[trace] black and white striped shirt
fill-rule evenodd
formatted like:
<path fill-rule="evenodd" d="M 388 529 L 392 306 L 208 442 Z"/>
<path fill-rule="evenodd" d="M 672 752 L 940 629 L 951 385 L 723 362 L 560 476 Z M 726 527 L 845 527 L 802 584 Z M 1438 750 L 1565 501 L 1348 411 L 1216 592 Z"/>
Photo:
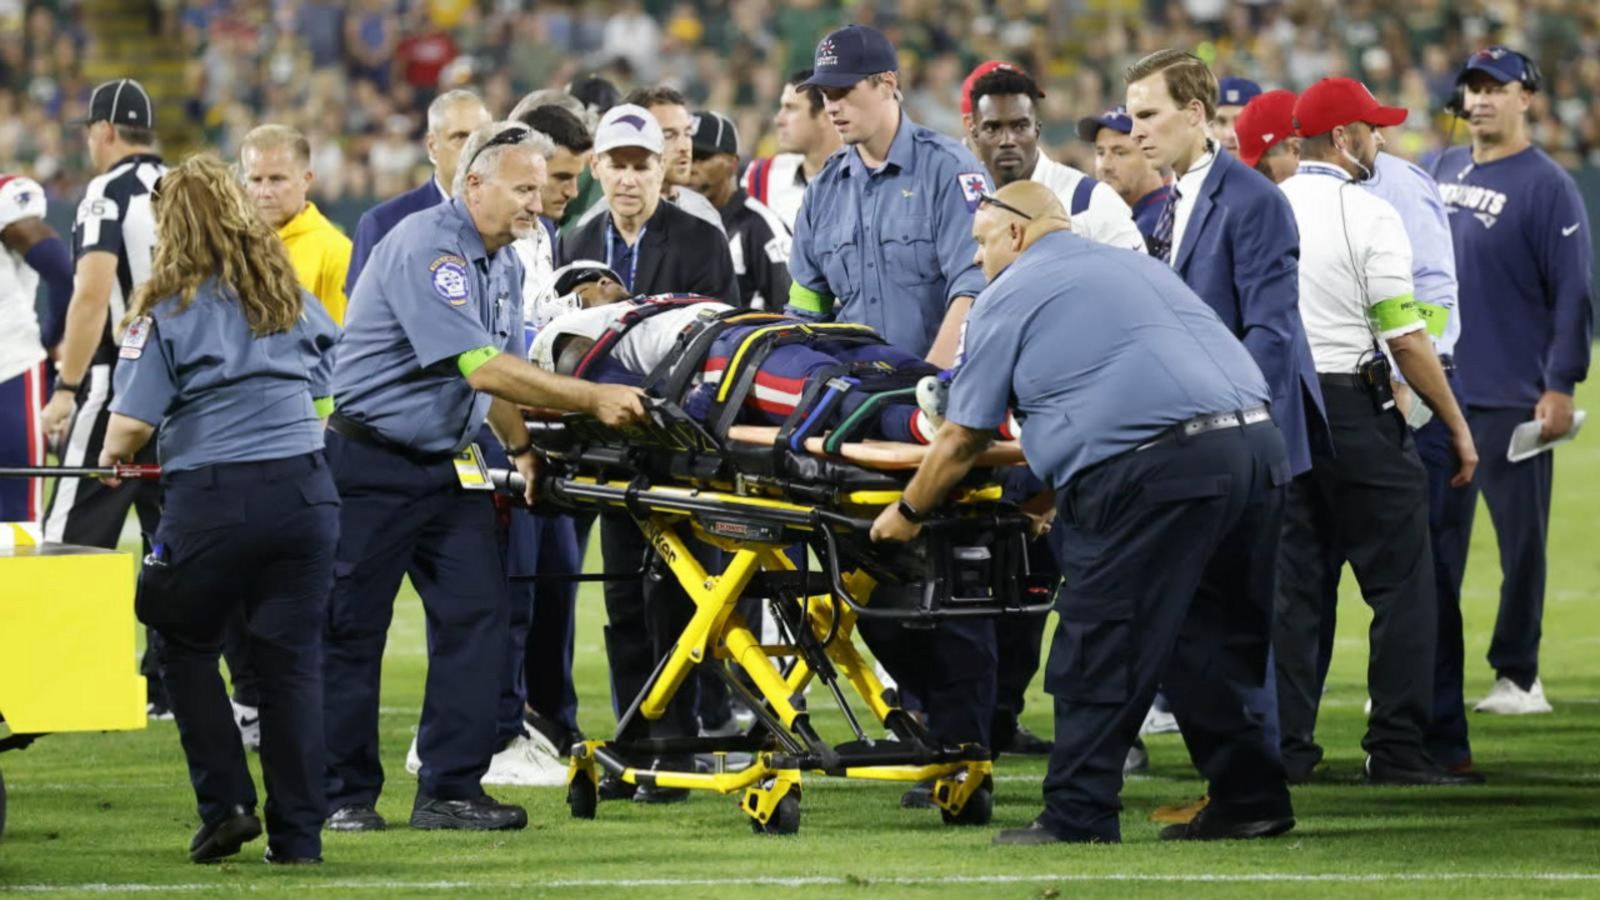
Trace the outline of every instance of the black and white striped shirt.
<path fill-rule="evenodd" d="M 93 360 L 94 364 L 114 364 L 118 351 L 117 326 L 123 318 L 135 291 L 151 274 L 156 231 L 149 193 L 166 169 L 160 157 L 149 152 L 127 156 L 89 183 L 78 209 L 74 232 L 75 258 L 80 259 L 89 252 L 101 251 L 114 254 L 118 261 L 116 282 L 112 290 L 106 326 Z"/>

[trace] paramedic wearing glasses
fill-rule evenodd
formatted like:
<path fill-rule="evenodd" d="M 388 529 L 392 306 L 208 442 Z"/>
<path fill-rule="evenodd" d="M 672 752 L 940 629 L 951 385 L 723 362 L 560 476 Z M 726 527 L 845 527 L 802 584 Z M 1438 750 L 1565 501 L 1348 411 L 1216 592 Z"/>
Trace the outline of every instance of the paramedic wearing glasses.
<path fill-rule="evenodd" d="M 537 228 L 546 163 L 528 126 L 504 121 L 475 129 L 463 150 L 451 200 L 406 217 L 377 247 L 355 286 L 333 380 L 335 410 L 330 417 L 327 456 L 342 499 L 341 530 L 325 638 L 328 827 L 348 831 L 379 830 L 386 824 L 374 807 L 383 784 L 378 738 L 379 682 L 384 644 L 401 579 L 408 574 L 428 613 L 429 665 L 418 742 L 422 765 L 410 824 L 416 828 L 506 829 L 526 826 L 524 809 L 494 801 L 479 786 L 496 745 L 496 719 L 510 606 L 490 493 L 480 490 L 476 464 L 462 460 L 486 420 L 533 491 L 533 453 L 517 405 L 587 412 L 614 426 L 636 421 L 643 413 L 636 391 L 552 376 L 525 362 L 522 320 L 522 268 L 511 242 Z"/>

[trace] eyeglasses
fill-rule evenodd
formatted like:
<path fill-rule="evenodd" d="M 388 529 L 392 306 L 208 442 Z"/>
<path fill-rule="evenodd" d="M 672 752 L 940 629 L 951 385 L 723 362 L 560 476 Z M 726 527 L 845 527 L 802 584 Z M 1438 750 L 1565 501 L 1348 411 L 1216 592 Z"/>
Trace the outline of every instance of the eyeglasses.
<path fill-rule="evenodd" d="M 991 205 L 1011 213 L 1029 222 L 1033 221 L 1036 217 L 1027 213 L 989 193 L 982 193 L 979 199 L 980 205 Z"/>
<path fill-rule="evenodd" d="M 464 166 L 458 171 L 469 172 L 475 160 L 490 148 L 497 146 L 513 146 L 523 143 L 532 132 L 532 128 L 522 125 L 506 128 L 474 150 Z"/>

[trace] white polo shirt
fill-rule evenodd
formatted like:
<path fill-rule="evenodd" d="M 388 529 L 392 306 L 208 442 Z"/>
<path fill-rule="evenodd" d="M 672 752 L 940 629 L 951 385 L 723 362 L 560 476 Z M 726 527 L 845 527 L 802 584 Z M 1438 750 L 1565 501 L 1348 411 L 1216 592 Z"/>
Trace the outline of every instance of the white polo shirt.
<path fill-rule="evenodd" d="M 1317 373 L 1354 373 L 1379 343 L 1425 328 L 1413 294 L 1411 246 L 1399 213 L 1386 201 L 1357 185 L 1343 169 L 1329 163 L 1304 161 L 1296 174 L 1280 184 L 1292 207 L 1300 233 L 1299 306 Z"/>
<path fill-rule="evenodd" d="M 1133 218 L 1131 208 L 1110 186 L 1102 182 L 1096 182 L 1090 192 L 1087 210 L 1070 215 L 1071 231 L 1094 242 L 1146 253 L 1146 243 Z M 1074 167 L 1054 161 L 1041 151 L 1030 180 L 1046 185 L 1060 200 L 1063 206 L 1071 213 L 1073 197 L 1080 183 L 1089 176 Z"/>

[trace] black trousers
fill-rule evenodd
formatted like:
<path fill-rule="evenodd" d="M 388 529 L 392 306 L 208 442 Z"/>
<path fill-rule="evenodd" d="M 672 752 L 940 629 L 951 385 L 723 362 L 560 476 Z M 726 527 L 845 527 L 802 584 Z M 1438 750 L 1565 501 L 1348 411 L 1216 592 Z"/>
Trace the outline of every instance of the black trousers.
<path fill-rule="evenodd" d="M 224 625 L 241 610 L 245 637 L 260 673 L 261 760 L 266 791 L 265 817 L 270 847 L 281 856 L 321 856 L 321 827 L 327 811 L 322 774 L 325 755 L 321 632 L 326 601 L 333 584 L 339 500 L 328 466 L 319 452 L 289 459 L 213 466 L 166 475 L 166 515 L 155 537 L 154 561 L 142 570 L 137 605 L 139 618 L 160 636 L 157 653 L 203 823 L 216 824 L 234 804 L 255 809 L 257 796 L 218 667 Z"/>
<path fill-rule="evenodd" d="M 605 629 L 605 640 L 612 680 L 613 703 L 619 719 L 644 689 L 661 660 L 668 654 L 695 612 L 692 602 L 670 572 L 657 578 L 646 575 L 643 579 L 605 582 L 604 593 L 608 623 Z M 650 546 L 638 524 L 624 513 L 606 513 L 598 517 L 604 569 L 609 576 L 637 572 Z M 696 679 L 692 675 L 669 704 L 666 713 L 654 723 L 637 714 L 622 739 L 693 737 L 698 733 L 696 718 Z M 692 540 L 689 547 L 705 565 L 716 551 Z"/>
<path fill-rule="evenodd" d="M 1042 643 L 1048 612 L 1035 615 L 1002 617 L 994 623 L 997 651 L 996 697 L 990 737 L 997 752 L 1010 745 L 1018 729 L 1020 716 L 1025 707 L 1026 689 L 1038 671 L 1042 655 Z M 1053 531 L 1039 539 L 1028 543 L 1029 572 L 1036 575 L 1054 575 L 1058 585 L 1060 572 L 1055 543 L 1057 532 Z"/>
<path fill-rule="evenodd" d="M 1336 455 L 1314 454 L 1312 470 L 1296 479 L 1290 490 L 1279 562 L 1280 579 L 1273 632 L 1284 764 L 1292 772 L 1308 772 L 1323 756 L 1313 737 L 1320 698 L 1317 661 L 1329 567 L 1349 562 L 1374 617 L 1369 632 L 1368 686 L 1373 705 L 1363 746 L 1368 753 L 1395 765 L 1415 768 L 1429 765 L 1422 738 L 1430 718 L 1437 627 L 1433 564 L 1428 527 L 1428 478 L 1407 425 L 1395 410 L 1378 412 L 1369 396 L 1356 386 L 1324 381 L 1323 392 Z"/>
<path fill-rule="evenodd" d="M 1271 422 L 1207 433 L 1116 457 L 1077 475 L 1058 498 L 1064 584 L 1056 606 L 1060 617 L 1046 668 L 1045 687 L 1055 698 L 1055 746 L 1045 780 L 1043 824 L 1061 838 L 1077 841 L 1118 841 L 1122 766 L 1160 682 L 1165 686 L 1195 766 L 1208 779 L 1212 810 L 1226 818 L 1282 818 L 1292 812 L 1282 764 L 1265 746 L 1262 716 L 1247 707 L 1246 696 L 1266 682 L 1275 564 L 1289 466 L 1281 433 Z"/>

